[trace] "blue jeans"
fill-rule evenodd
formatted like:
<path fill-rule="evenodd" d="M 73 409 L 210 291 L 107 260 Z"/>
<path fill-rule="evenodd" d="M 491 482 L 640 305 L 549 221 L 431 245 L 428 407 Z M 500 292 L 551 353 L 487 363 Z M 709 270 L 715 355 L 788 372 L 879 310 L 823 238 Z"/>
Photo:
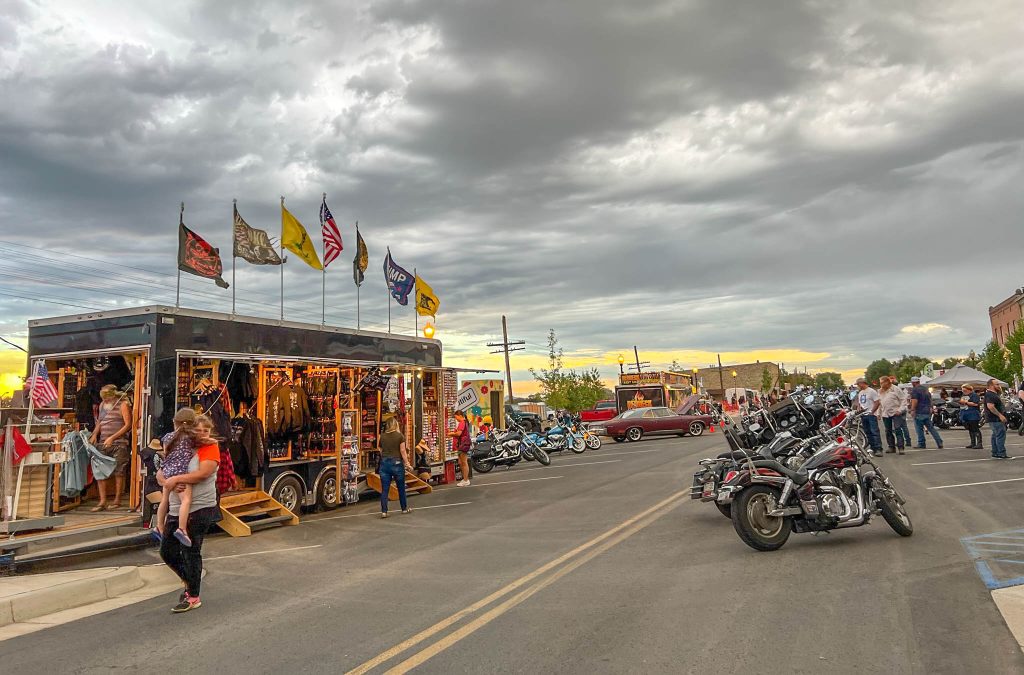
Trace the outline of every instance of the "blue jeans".
<path fill-rule="evenodd" d="M 931 414 L 915 414 L 914 419 L 917 435 L 917 447 L 925 447 L 925 439 L 924 430 L 927 429 L 935 441 L 939 448 L 943 446 L 943 441 L 932 421 Z"/>
<path fill-rule="evenodd" d="M 867 438 L 870 449 L 874 452 L 880 452 L 882 448 L 878 422 L 878 417 L 869 414 L 861 418 L 865 434 Z"/>
<path fill-rule="evenodd" d="M 1005 446 L 1006 434 L 1006 425 L 998 420 L 990 421 L 992 434 L 991 437 L 991 452 L 993 457 L 1006 457 L 1006 450 Z"/>
<path fill-rule="evenodd" d="M 906 417 L 898 414 L 893 416 L 883 418 L 886 442 L 889 450 L 904 449 L 906 441 L 909 437 L 906 426 Z"/>
<path fill-rule="evenodd" d="M 389 491 L 393 479 L 398 490 L 400 505 L 403 511 L 407 509 L 407 501 L 405 477 L 405 469 L 403 461 L 399 458 L 382 458 L 380 466 L 380 476 L 382 485 L 381 496 L 381 513 L 388 513 Z"/>
<path fill-rule="evenodd" d="M 912 441 L 908 426 L 905 412 L 898 415 L 898 420 L 894 417 L 894 422 L 896 425 L 896 429 L 898 433 L 902 434 L 906 447 L 910 447 L 912 445 Z"/>

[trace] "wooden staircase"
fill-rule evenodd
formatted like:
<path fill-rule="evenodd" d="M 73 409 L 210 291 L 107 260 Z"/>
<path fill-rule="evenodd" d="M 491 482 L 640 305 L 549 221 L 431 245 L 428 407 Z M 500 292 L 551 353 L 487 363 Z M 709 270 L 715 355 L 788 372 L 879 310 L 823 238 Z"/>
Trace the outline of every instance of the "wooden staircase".
<path fill-rule="evenodd" d="M 258 490 L 223 495 L 220 501 L 222 519 L 218 524 L 225 532 L 235 537 L 249 536 L 255 531 L 276 525 L 298 525 L 300 521 L 298 517 L 266 493 Z"/>
<path fill-rule="evenodd" d="M 412 472 L 407 470 L 405 474 L 406 494 L 428 494 L 432 491 L 432 487 L 429 483 L 425 482 Z M 366 480 L 367 486 L 379 493 L 382 493 L 382 484 L 379 474 L 371 472 L 366 474 Z M 390 487 L 389 492 L 389 500 L 397 500 L 399 497 L 397 486 L 393 483 Z"/>

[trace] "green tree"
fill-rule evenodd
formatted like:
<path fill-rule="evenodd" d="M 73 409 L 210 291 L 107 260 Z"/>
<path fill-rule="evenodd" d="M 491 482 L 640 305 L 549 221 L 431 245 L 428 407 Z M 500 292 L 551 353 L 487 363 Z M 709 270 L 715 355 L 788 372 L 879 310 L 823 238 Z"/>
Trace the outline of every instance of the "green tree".
<path fill-rule="evenodd" d="M 1007 382 L 1011 382 L 1013 378 L 1007 358 L 1006 351 L 993 340 L 988 343 L 980 356 L 980 360 L 978 367 L 981 371 L 991 376 Z"/>
<path fill-rule="evenodd" d="M 980 361 L 979 357 L 973 349 L 968 354 L 963 360 L 963 363 L 968 366 L 973 368 L 977 368 Z"/>
<path fill-rule="evenodd" d="M 767 393 L 771 391 L 773 387 L 773 378 L 771 373 L 767 367 L 763 367 L 761 375 L 761 393 Z"/>
<path fill-rule="evenodd" d="M 965 358 L 959 357 L 948 357 L 942 361 L 940 365 L 942 369 L 946 370 L 950 369 L 963 362 Z"/>
<path fill-rule="evenodd" d="M 684 368 L 677 359 L 673 359 L 669 367 L 669 371 L 674 372 L 684 372 Z"/>
<path fill-rule="evenodd" d="M 1008 372 L 1010 379 L 1000 378 L 1009 383 L 1012 383 L 1013 376 L 1020 377 L 1024 364 L 1022 364 L 1021 345 L 1024 344 L 1024 322 L 1020 322 L 1016 328 L 1007 338 L 1005 344 Z"/>
<path fill-rule="evenodd" d="M 920 375 L 923 369 L 929 364 L 933 363 L 931 360 L 925 357 L 914 355 L 902 355 L 900 359 L 894 363 L 896 374 L 901 382 L 908 382 L 914 375 Z M 932 364 L 937 367 L 938 364 Z"/>
<path fill-rule="evenodd" d="M 881 376 L 895 373 L 896 367 L 892 362 L 887 359 L 883 358 L 871 362 L 866 369 L 864 377 L 869 383 L 878 382 Z"/>
<path fill-rule="evenodd" d="M 572 370 L 565 370 L 563 366 L 563 350 L 559 345 L 554 329 L 550 329 L 548 337 L 548 367 L 539 370 L 531 369 L 531 374 L 540 383 L 542 398 L 548 406 L 555 409 L 563 409 L 575 412 L 593 407 L 596 402 L 601 399 L 605 391 L 605 387 L 598 370 L 594 368 L 578 373 Z"/>
<path fill-rule="evenodd" d="M 844 382 L 840 373 L 834 372 L 819 372 L 814 377 L 814 386 L 816 387 L 828 389 L 836 389 L 844 387 Z"/>

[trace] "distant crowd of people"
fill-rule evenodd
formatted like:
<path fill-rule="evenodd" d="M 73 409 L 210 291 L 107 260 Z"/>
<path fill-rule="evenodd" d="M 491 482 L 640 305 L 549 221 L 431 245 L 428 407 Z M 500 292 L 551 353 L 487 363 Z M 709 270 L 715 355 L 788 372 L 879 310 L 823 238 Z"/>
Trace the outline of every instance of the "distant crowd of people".
<path fill-rule="evenodd" d="M 882 456 L 882 441 L 879 419 L 884 430 L 887 452 L 903 454 L 911 439 L 907 424 L 907 415 L 912 415 L 917 437 L 916 449 L 926 448 L 926 430 L 940 449 L 944 448 L 943 439 L 933 423 L 932 394 L 917 375 L 911 379 L 912 388 L 907 392 L 900 388 L 895 376 L 882 376 L 879 381 L 879 390 L 872 388 L 865 378 L 858 378 L 854 406 L 868 413 L 862 419 L 869 446 L 874 455 Z M 1002 397 L 1002 385 L 993 377 L 980 395 L 972 385 L 964 385 L 960 391 L 949 392 L 943 389 L 943 400 L 958 400 L 960 404 L 960 419 L 969 433 L 968 449 L 984 449 L 980 427 L 983 413 L 991 431 L 991 457 L 998 459 L 1009 459 L 1005 446 L 1007 418 Z M 1024 401 L 1024 384 L 1018 394 Z"/>

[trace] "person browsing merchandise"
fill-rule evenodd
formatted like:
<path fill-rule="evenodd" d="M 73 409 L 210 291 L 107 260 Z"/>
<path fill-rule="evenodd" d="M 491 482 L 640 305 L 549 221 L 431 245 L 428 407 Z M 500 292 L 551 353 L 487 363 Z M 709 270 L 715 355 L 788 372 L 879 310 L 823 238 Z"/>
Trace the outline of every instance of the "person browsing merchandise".
<path fill-rule="evenodd" d="M 962 396 L 960 400 L 961 406 L 960 419 L 969 433 L 970 443 L 965 447 L 969 449 L 983 449 L 982 437 L 980 429 L 980 422 L 981 406 L 980 399 L 973 386 L 968 384 L 963 386 Z"/>
<path fill-rule="evenodd" d="M 877 414 L 880 404 L 880 397 L 877 391 L 869 386 L 867 380 L 863 377 L 857 379 L 856 383 L 858 390 L 855 400 L 858 408 L 866 413 L 861 419 L 871 452 L 876 456 L 882 456 L 882 449 Z"/>
<path fill-rule="evenodd" d="M 984 399 L 986 420 L 992 430 L 991 443 L 991 449 L 992 457 L 998 459 L 1009 459 L 1006 453 L 1005 443 L 1007 418 L 1004 413 L 1001 395 L 1001 386 L 998 380 L 994 378 L 989 380 Z"/>
<path fill-rule="evenodd" d="M 943 441 L 932 421 L 932 401 L 930 391 L 921 384 L 920 377 L 915 376 L 910 379 L 913 386 L 909 396 L 911 413 L 913 417 L 917 434 L 917 448 L 922 449 L 926 448 L 924 431 L 927 429 L 936 443 L 939 449 L 943 449 Z"/>
<path fill-rule="evenodd" d="M 469 424 L 463 411 L 455 411 L 456 428 L 448 432 L 447 436 L 454 439 L 454 444 L 458 454 L 458 459 L 463 479 L 456 484 L 459 487 L 463 487 L 470 486 L 469 460 L 468 459 L 472 445 Z"/>
<path fill-rule="evenodd" d="M 379 471 L 381 482 L 381 518 L 388 518 L 388 512 L 390 488 L 392 481 L 396 484 L 402 513 L 406 514 L 412 512 L 407 503 L 407 498 L 405 478 L 406 468 L 412 466 L 408 456 L 405 436 L 398 430 L 398 423 L 393 415 L 388 415 L 385 420 L 384 425 L 385 431 L 380 438 L 380 446 L 381 458 Z"/>

